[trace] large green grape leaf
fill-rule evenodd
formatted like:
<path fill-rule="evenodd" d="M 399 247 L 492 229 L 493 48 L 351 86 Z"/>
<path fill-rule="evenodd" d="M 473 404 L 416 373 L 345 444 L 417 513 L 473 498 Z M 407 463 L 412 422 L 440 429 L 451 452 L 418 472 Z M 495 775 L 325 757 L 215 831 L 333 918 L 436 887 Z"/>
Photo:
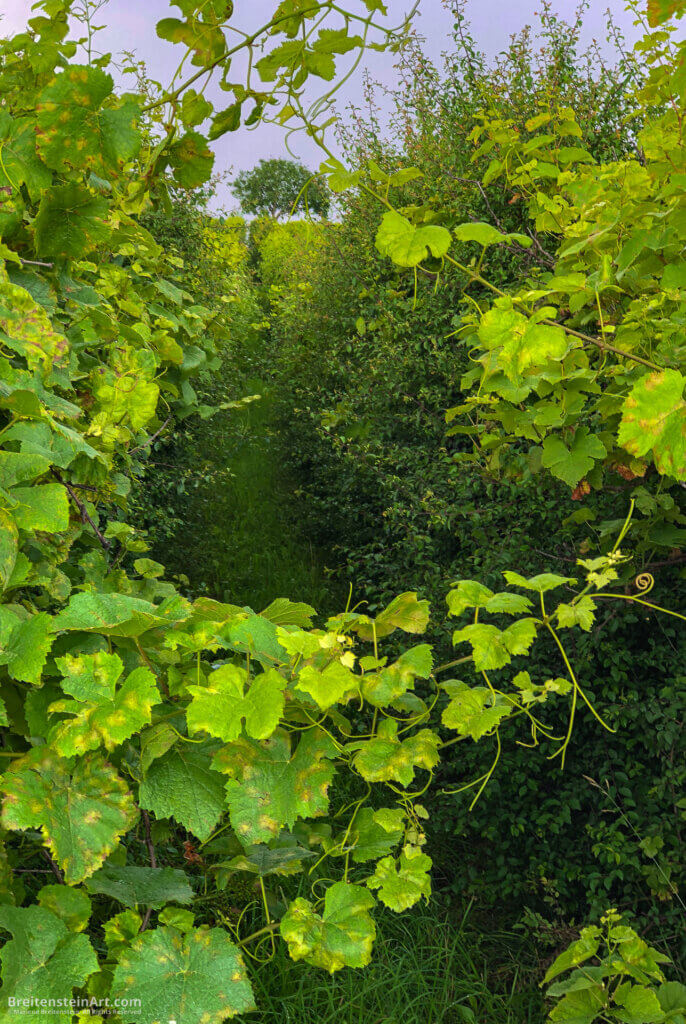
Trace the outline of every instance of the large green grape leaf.
<path fill-rule="evenodd" d="M 248 675 L 244 668 L 227 663 L 209 675 L 205 686 L 190 686 L 186 689 L 193 696 L 186 712 L 189 732 L 204 731 L 227 742 L 235 740 L 240 736 L 244 721 L 246 734 L 256 739 L 265 739 L 273 733 L 283 713 L 285 700 L 283 693 L 287 681 L 275 670 L 269 670 L 255 677 L 245 691 Z"/>
<path fill-rule="evenodd" d="M 161 927 L 138 936 L 121 954 L 113 978 L 111 996 L 112 1000 L 140 1001 L 117 1011 L 124 1024 L 157 1024 L 162 1021 L 177 1021 L 181 1024 L 221 1024 L 225 1019 L 255 1010 L 252 988 L 239 950 L 222 929 L 202 927 L 184 935 L 175 928 Z"/>
<path fill-rule="evenodd" d="M 451 242 L 450 232 L 444 227 L 436 225 L 415 226 L 405 217 L 395 211 L 387 211 L 383 216 L 376 235 L 376 246 L 381 255 L 389 257 L 396 264 L 403 267 L 417 267 L 430 253 L 435 257 L 442 257 L 448 252 Z"/>
<path fill-rule="evenodd" d="M 686 380 L 678 370 L 668 369 L 658 373 L 646 374 L 635 385 L 623 405 L 618 437 L 618 443 L 633 455 L 640 457 L 652 452 L 655 463 L 660 473 L 673 476 L 682 482 L 686 477 L 686 402 L 683 397 Z"/>
<path fill-rule="evenodd" d="M 280 729 L 268 740 L 262 743 L 243 738 L 223 748 L 215 756 L 213 764 L 230 777 L 225 786 L 232 825 L 244 845 L 267 842 L 277 836 L 283 826 L 292 827 L 298 817 L 309 818 L 324 815 L 328 808 L 328 789 L 334 773 L 334 766 L 330 760 L 337 753 L 334 744 L 326 734 L 315 728 L 303 733 L 293 756 L 289 734 Z"/>
<path fill-rule="evenodd" d="M 42 1018 L 55 1024 L 70 1024 L 73 1015 L 68 1003 L 75 989 L 84 985 L 88 977 L 98 970 L 97 958 L 86 934 L 71 934 L 65 922 L 45 907 L 33 905 L 28 907 L 0 907 L 0 927 L 14 936 L 5 943 L 0 956 L 2 964 L 2 991 L 0 995 L 0 1020 L 20 1024 L 33 1024 Z M 41 1008 L 40 1003 L 43 999 L 61 1001 L 48 1008 Z M 26 1007 L 23 1000 L 31 1001 Z"/>
<path fill-rule="evenodd" d="M 36 217 L 33 223 L 36 251 L 42 257 L 83 257 L 108 237 L 110 230 L 106 223 L 108 204 L 104 198 L 97 196 L 85 186 L 74 181 L 61 186 L 54 186 L 43 194 Z"/>
<path fill-rule="evenodd" d="M 494 702 L 492 691 L 486 687 L 470 687 L 460 682 L 443 684 L 452 699 L 442 713 L 442 722 L 447 728 L 455 729 L 459 735 L 470 736 L 476 741 L 497 726 L 501 720 L 509 715 L 513 708 L 512 704 L 503 700 Z"/>
<path fill-rule="evenodd" d="M 294 626 L 304 629 L 310 629 L 312 625 L 312 618 L 316 613 L 314 608 L 303 602 L 293 602 L 286 598 L 277 598 L 259 614 L 280 627 Z"/>
<path fill-rule="evenodd" d="M 18 623 L 13 629 L 0 655 L 0 664 L 6 665 L 10 676 L 17 680 L 36 684 L 40 682 L 41 674 L 52 644 L 51 629 L 53 620 L 46 612 L 40 612 Z"/>
<path fill-rule="evenodd" d="M 187 876 L 182 870 L 168 867 L 160 868 L 133 866 L 106 865 L 85 881 L 89 892 L 108 896 L 131 908 L 144 905 L 159 909 L 172 902 L 187 904 L 191 902 L 194 895 Z"/>
<path fill-rule="evenodd" d="M 359 694 L 359 677 L 336 659 L 322 670 L 316 668 L 312 666 L 305 666 L 300 672 L 295 689 L 309 694 L 322 710 L 327 710 L 335 704 L 344 703 Z"/>
<path fill-rule="evenodd" d="M 6 451 L 0 451 L 0 486 L 5 489 L 21 483 L 27 483 L 48 472 L 50 468 L 50 460 L 41 455 L 33 453 Z"/>
<path fill-rule="evenodd" d="M 113 78 L 98 67 L 71 65 L 59 73 L 43 90 L 36 105 L 38 127 L 36 132 L 39 152 L 47 166 L 59 171 L 70 169 L 89 170 L 108 175 L 117 170 L 121 163 L 132 158 L 140 146 L 140 136 L 136 126 L 139 108 L 135 100 L 129 97 L 113 106 L 110 100 L 113 88 Z"/>
<path fill-rule="evenodd" d="M 542 367 L 551 361 L 559 364 L 572 346 L 572 340 L 561 327 L 528 322 L 522 333 L 513 332 L 497 354 L 496 363 L 513 383 L 517 384 L 521 383 L 529 370 L 533 367 Z"/>
<path fill-rule="evenodd" d="M 11 497 L 19 503 L 12 511 L 16 525 L 27 532 L 39 531 L 49 533 L 61 532 L 67 530 L 69 525 L 69 505 L 66 489 L 60 484 L 36 484 L 30 487 L 15 487 L 10 491 Z"/>
<path fill-rule="evenodd" d="M 405 651 L 398 660 L 389 666 L 382 668 L 378 672 L 365 674 L 362 684 L 363 698 L 376 707 L 384 707 L 396 700 L 413 686 L 415 678 L 427 679 L 431 673 L 433 662 L 431 647 L 426 643 Z"/>
<path fill-rule="evenodd" d="M 154 605 L 148 601 L 122 594 L 83 592 L 73 595 L 66 609 L 53 619 L 54 630 L 74 630 L 98 633 L 112 636 L 137 637 L 149 629 L 173 624 L 188 616 L 189 610 L 177 603 L 171 603 L 166 607 Z"/>
<path fill-rule="evenodd" d="M 146 668 L 140 667 L 132 671 L 112 699 L 100 698 L 94 701 L 62 700 L 52 703 L 49 712 L 72 714 L 76 717 L 61 721 L 50 730 L 47 741 L 63 757 L 81 755 L 102 745 L 110 752 L 151 721 L 151 709 L 161 698 L 154 675 Z"/>
<path fill-rule="evenodd" d="M 593 467 L 595 462 L 605 458 L 607 451 L 601 440 L 597 436 L 591 435 L 587 427 L 583 426 L 577 429 L 569 447 L 559 437 L 550 435 L 543 442 L 542 466 L 551 470 L 551 474 L 574 488 Z"/>
<path fill-rule="evenodd" d="M 62 690 L 77 700 L 84 701 L 113 700 L 116 684 L 123 672 L 124 666 L 118 655 L 100 651 L 94 654 L 82 655 L 67 655 L 55 659 L 56 665 L 64 677 L 61 683 Z"/>
<path fill-rule="evenodd" d="M 324 968 L 332 974 L 343 967 L 364 967 L 370 962 L 375 933 L 375 926 L 369 912 L 375 901 L 369 892 L 361 886 L 341 881 L 333 884 L 325 891 L 323 915 L 317 914 L 309 901 L 299 897 L 291 903 L 280 924 L 281 935 L 287 943 L 290 955 L 295 961 L 303 959 L 311 965 Z"/>
<path fill-rule="evenodd" d="M 183 747 L 175 748 L 153 762 L 140 786 L 139 799 L 140 806 L 152 811 L 158 818 L 173 817 L 202 841 L 206 841 L 210 836 L 226 807 L 224 781 L 219 773 L 213 770 L 210 763 L 210 754 L 214 747 L 185 743 Z"/>
<path fill-rule="evenodd" d="M 522 655 L 527 653 L 535 637 L 537 629 L 537 620 L 531 617 L 518 620 L 503 631 L 491 624 L 483 623 L 473 623 L 453 633 L 453 643 L 469 642 L 472 647 L 474 667 L 479 671 L 487 671 L 501 668 L 508 664 L 514 655 Z"/>
<path fill-rule="evenodd" d="M 376 810 L 363 806 L 356 815 L 349 836 L 349 843 L 354 846 L 352 858 L 357 864 L 381 857 L 389 853 L 402 837 L 405 823 L 405 814 L 401 808 L 383 808 Z"/>
<path fill-rule="evenodd" d="M 118 839 L 135 824 L 138 814 L 131 795 L 113 767 L 97 755 L 89 755 L 72 765 L 44 747 L 37 747 L 13 764 L 0 780 L 0 790 L 3 794 L 2 825 L 9 830 L 40 828 L 51 853 L 62 869 L 68 883 L 75 884 L 94 873 L 113 849 Z"/>
<path fill-rule="evenodd" d="M 412 736 L 402 740 L 398 739 L 398 723 L 392 719 L 385 719 L 379 724 L 376 736 L 370 740 L 348 745 L 348 749 L 358 748 L 354 756 L 354 766 L 363 778 L 369 782 L 396 781 L 407 787 L 411 783 L 418 767 L 430 770 L 439 762 L 438 748 L 440 744 L 439 736 L 426 728 Z"/>
<path fill-rule="evenodd" d="M 400 912 L 414 906 L 423 896 L 428 900 L 431 894 L 431 885 L 428 873 L 432 865 L 431 859 L 417 846 L 406 846 L 402 851 L 397 861 L 391 856 L 385 857 L 377 863 L 374 875 L 365 882 L 370 889 L 379 889 L 378 898 L 393 911 Z"/>

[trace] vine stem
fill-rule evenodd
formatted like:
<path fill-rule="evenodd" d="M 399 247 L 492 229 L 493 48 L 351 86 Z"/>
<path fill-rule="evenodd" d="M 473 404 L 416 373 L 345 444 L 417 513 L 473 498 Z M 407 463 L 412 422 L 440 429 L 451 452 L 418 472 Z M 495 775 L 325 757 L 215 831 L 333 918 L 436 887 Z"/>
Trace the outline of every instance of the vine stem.
<path fill-rule="evenodd" d="M 79 510 L 81 516 L 82 522 L 89 524 L 96 536 L 99 542 L 105 551 L 109 552 L 111 548 L 111 542 L 106 539 L 88 512 L 84 502 L 79 498 L 74 489 L 53 466 L 49 471 L 61 485 L 65 487 L 71 499 Z"/>

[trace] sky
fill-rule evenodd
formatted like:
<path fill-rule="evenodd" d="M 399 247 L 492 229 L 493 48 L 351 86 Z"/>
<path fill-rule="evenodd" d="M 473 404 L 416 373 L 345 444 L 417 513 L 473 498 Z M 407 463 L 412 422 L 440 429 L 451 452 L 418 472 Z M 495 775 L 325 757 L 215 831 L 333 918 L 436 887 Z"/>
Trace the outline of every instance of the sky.
<path fill-rule="evenodd" d="M 145 61 L 150 76 L 166 85 L 176 68 L 183 48 L 158 39 L 154 25 L 163 17 L 178 17 L 179 11 L 166 0 L 110 0 L 95 20 L 107 27 L 96 36 L 95 48 L 116 55 L 124 51 L 135 51 L 136 57 Z M 473 36 L 481 49 L 492 57 L 505 48 L 511 36 L 528 24 L 536 23 L 540 0 L 467 0 L 467 13 Z M 216 154 L 215 171 L 223 174 L 227 182 L 239 170 L 252 167 L 262 158 L 286 156 L 283 130 L 273 125 L 259 125 L 255 130 L 230 133 L 212 144 Z M 424 51 L 433 63 L 440 65 L 441 55 L 449 44 L 453 19 L 443 0 L 419 0 L 418 11 L 414 19 L 415 32 L 425 39 Z M 374 81 L 393 86 L 396 75 L 393 55 L 368 52 L 352 79 L 346 84 L 337 99 L 337 108 L 342 111 L 350 104 L 362 106 L 362 69 L 366 68 Z M 631 43 L 637 38 L 632 15 L 625 10 L 624 0 L 591 0 L 585 19 L 584 40 L 597 39 L 604 46 L 607 9 Z M 278 0 L 235 0 L 235 22 L 238 27 L 254 29 L 269 20 Z M 0 36 L 22 30 L 31 14 L 31 0 L 0 0 Z M 290 139 L 293 154 L 312 168 L 316 168 L 322 158 L 313 143 L 302 134 Z M 411 7 L 413 0 L 386 0 L 391 24 L 399 24 Z M 562 18 L 572 19 L 579 0 L 551 0 L 552 7 Z M 227 184 L 219 192 L 220 203 L 231 209 L 234 204 Z M 226 106 L 228 97 L 215 88 L 215 96 Z M 350 0 L 350 6 L 361 8 L 360 0 Z M 235 80 L 240 80 L 240 67 L 237 63 Z M 214 99 L 210 90 L 207 98 Z"/>

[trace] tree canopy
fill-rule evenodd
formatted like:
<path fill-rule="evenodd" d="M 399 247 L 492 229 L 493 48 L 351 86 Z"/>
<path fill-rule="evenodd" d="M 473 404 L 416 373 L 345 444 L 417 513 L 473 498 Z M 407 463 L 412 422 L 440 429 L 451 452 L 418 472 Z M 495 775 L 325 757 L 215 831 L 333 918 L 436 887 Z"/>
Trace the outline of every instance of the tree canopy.
<path fill-rule="evenodd" d="M 233 193 L 239 201 L 243 213 L 247 215 L 266 216 L 276 219 L 295 213 L 307 212 L 322 217 L 327 215 L 330 204 L 328 190 L 320 178 L 316 177 L 301 163 L 283 158 L 263 159 L 251 170 L 242 171 L 237 175 L 233 185 Z"/>

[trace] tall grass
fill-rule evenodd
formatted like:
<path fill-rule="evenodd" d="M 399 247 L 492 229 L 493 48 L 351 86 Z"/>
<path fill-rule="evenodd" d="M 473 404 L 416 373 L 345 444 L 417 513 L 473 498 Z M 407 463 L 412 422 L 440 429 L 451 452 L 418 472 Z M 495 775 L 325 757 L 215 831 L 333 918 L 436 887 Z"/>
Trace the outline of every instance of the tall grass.
<path fill-rule="evenodd" d="M 489 936 L 489 951 L 484 948 L 482 937 L 463 922 L 452 922 L 432 904 L 398 916 L 388 912 L 377 916 L 378 933 L 372 963 L 363 970 L 345 969 L 330 977 L 324 972 L 290 960 L 282 943 L 266 969 L 255 971 L 253 982 L 259 1011 L 251 1019 L 257 1024 L 471 1024 L 542 1024 L 545 1016 L 542 1000 L 534 986 L 522 986 L 516 962 L 518 946 L 513 936 L 498 936 L 500 963 L 493 961 L 493 935 Z"/>

